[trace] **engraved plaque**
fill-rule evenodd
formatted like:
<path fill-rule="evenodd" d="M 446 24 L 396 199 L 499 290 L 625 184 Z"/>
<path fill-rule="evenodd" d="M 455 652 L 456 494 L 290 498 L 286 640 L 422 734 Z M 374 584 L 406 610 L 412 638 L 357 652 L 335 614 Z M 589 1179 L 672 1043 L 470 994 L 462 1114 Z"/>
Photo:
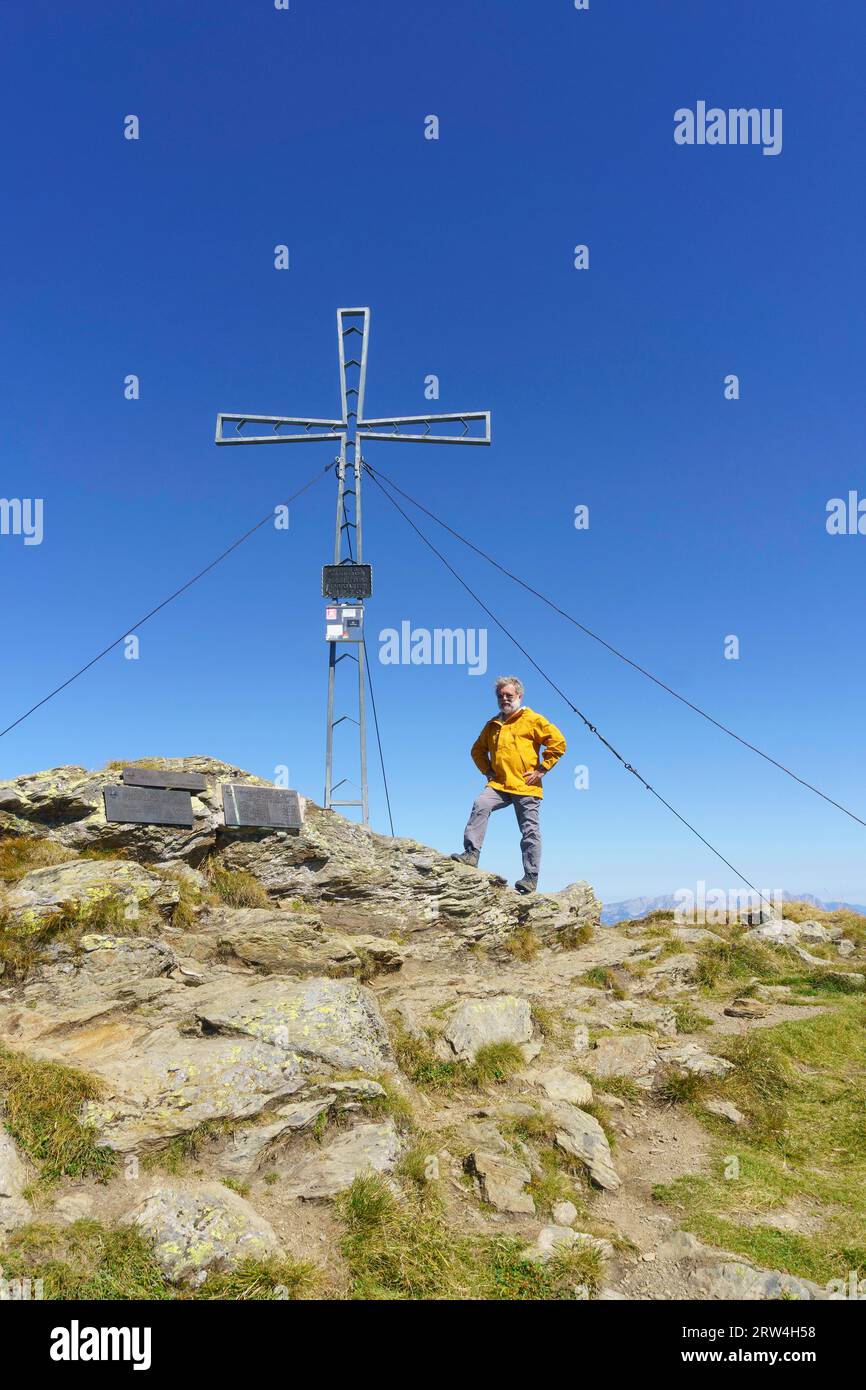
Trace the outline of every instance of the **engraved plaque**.
<path fill-rule="evenodd" d="M 132 767 L 127 767 L 122 770 L 123 784 L 128 785 L 153 788 L 180 789 L 195 791 L 207 790 L 206 778 L 201 774 L 178 771 L 172 771 Z"/>
<path fill-rule="evenodd" d="M 300 829 L 304 821 L 298 793 L 292 790 L 236 784 L 222 784 L 225 822 L 227 826 L 285 829 Z"/>
<path fill-rule="evenodd" d="M 193 824 L 193 816 L 190 792 L 179 789 L 149 788 L 129 786 L 106 786 L 103 791 L 106 820 L 111 822 L 185 826 L 191 828 Z"/>

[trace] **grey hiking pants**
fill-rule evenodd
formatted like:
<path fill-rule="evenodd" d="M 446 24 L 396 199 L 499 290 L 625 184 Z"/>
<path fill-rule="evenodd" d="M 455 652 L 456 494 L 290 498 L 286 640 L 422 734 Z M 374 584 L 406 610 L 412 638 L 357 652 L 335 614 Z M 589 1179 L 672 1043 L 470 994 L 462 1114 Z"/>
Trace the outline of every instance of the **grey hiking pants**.
<path fill-rule="evenodd" d="M 487 786 L 475 800 L 464 833 L 464 851 L 479 853 L 482 847 L 490 813 L 508 805 L 513 804 L 521 836 L 520 844 L 523 860 L 524 875 L 537 881 L 541 855 L 541 838 L 539 816 L 541 797 L 506 793 Z"/>

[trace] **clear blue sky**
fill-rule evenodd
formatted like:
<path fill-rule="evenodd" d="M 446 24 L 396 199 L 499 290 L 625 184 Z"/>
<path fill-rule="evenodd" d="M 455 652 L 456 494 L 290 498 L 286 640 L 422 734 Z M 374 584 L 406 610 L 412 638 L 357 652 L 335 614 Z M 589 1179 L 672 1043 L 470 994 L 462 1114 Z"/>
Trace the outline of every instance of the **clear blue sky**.
<path fill-rule="evenodd" d="M 866 487 L 863 287 L 864 6 L 787 0 L 645 3 L 485 1 L 293 0 L 285 13 L 266 0 L 67 5 L 17 0 L 0 19 L 3 164 L 2 496 L 44 499 L 44 543 L 0 535 L 2 727 L 202 566 L 330 459 L 328 445 L 217 450 L 212 434 L 217 410 L 328 416 L 338 412 L 335 308 L 370 304 L 373 316 L 367 407 L 372 415 L 425 411 L 424 377 L 441 376 L 440 409 L 492 409 L 491 450 L 371 446 L 370 460 L 663 679 L 866 817 L 863 607 L 866 536 L 827 536 L 826 501 Z M 606 899 L 737 881 L 595 742 L 370 486 L 365 540 L 376 583 L 367 624 L 397 832 L 455 849 L 479 781 L 467 749 L 493 708 L 490 681 L 500 670 L 524 675 L 528 703 L 562 725 L 570 747 L 545 789 L 543 888 L 586 877 Z M 332 479 L 297 502 L 288 534 L 267 528 L 141 631 L 137 663 L 116 652 L 0 742 L 0 776 L 113 758 L 208 753 L 267 776 L 288 763 L 293 786 L 322 799 L 326 663 L 318 569 L 332 551 Z M 562 687 L 655 786 L 754 882 L 866 902 L 865 831 L 720 734 L 448 540 L 447 553 Z M 405 619 L 420 627 L 489 626 L 489 673 L 378 664 L 376 633 Z M 783 150 L 676 146 L 673 112 L 697 104 L 783 108 Z M 520 866 L 511 811 L 493 820 L 483 865 L 516 877 Z M 372 824 L 388 829 L 371 726 Z M 574 244 L 590 245 L 590 270 L 573 269 Z M 291 270 L 273 269 L 275 244 L 290 246 Z M 126 374 L 140 375 L 141 400 L 124 400 Z M 740 637 L 740 661 L 722 658 L 726 634 Z M 740 375 L 740 400 L 723 399 L 726 374 Z M 590 530 L 573 529 L 577 503 L 590 506 Z M 140 140 L 123 139 L 125 115 L 140 117 Z M 574 790 L 574 765 L 590 767 L 590 789 Z M 439 115 L 440 140 L 423 139 L 426 115 Z"/>

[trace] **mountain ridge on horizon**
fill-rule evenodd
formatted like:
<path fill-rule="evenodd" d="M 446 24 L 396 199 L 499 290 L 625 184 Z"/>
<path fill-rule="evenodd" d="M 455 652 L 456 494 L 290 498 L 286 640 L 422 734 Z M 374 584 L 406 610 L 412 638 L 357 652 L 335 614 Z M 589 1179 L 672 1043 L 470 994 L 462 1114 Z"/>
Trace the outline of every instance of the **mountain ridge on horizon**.
<path fill-rule="evenodd" d="M 638 920 L 655 911 L 674 909 L 678 906 L 678 898 L 673 894 L 651 897 L 635 897 L 603 905 L 601 919 L 602 925 L 614 925 L 625 920 Z M 781 896 L 784 902 L 804 901 L 817 908 L 827 911 L 847 910 L 866 915 L 866 906 L 842 901 L 825 901 L 810 893 L 793 893 L 783 889 Z"/>

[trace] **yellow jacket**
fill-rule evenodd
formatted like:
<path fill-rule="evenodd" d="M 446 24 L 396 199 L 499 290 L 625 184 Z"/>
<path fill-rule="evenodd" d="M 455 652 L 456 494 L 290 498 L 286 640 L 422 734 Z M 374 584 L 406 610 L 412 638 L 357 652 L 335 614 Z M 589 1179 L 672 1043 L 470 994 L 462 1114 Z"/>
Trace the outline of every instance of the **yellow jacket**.
<path fill-rule="evenodd" d="M 524 779 L 525 773 L 537 768 L 546 773 L 551 769 L 566 750 L 566 741 L 560 730 L 541 715 L 526 707 L 522 707 L 507 719 L 497 715 L 485 725 L 471 749 L 471 757 L 492 788 L 506 793 L 542 797 L 542 785 L 528 785 Z M 544 755 L 539 762 L 539 752 L 544 745 Z"/>

